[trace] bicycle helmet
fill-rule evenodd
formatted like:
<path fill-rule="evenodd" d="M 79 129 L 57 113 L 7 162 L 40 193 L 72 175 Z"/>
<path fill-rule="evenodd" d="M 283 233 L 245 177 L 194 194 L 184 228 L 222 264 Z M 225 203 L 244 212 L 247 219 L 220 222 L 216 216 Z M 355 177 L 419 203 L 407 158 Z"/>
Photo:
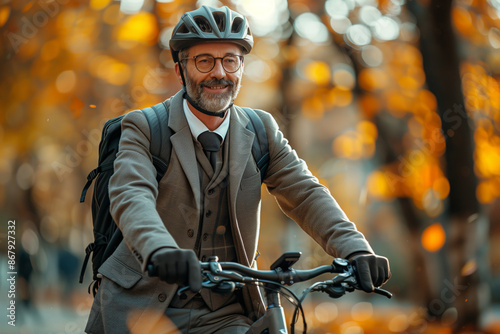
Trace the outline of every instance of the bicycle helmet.
<path fill-rule="evenodd" d="M 230 9 L 226 6 L 219 8 L 215 8 L 203 5 L 203 6 L 193 11 L 188 12 L 183 15 L 173 31 L 171 39 L 169 43 L 172 56 L 175 63 L 179 61 L 178 55 L 180 50 L 202 42 L 218 41 L 219 42 L 231 42 L 240 45 L 243 49 L 245 53 L 249 53 L 253 46 L 253 37 L 250 30 L 247 19 L 242 15 Z"/>

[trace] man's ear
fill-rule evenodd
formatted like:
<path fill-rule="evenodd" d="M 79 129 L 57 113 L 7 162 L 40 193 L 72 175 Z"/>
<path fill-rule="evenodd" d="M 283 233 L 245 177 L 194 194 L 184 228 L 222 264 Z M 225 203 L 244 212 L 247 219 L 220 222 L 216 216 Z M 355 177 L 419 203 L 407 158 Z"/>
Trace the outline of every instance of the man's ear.
<path fill-rule="evenodd" d="M 177 77 L 178 79 L 178 81 L 182 86 L 183 84 L 181 73 L 182 69 L 179 62 L 175 63 L 174 69 Z"/>

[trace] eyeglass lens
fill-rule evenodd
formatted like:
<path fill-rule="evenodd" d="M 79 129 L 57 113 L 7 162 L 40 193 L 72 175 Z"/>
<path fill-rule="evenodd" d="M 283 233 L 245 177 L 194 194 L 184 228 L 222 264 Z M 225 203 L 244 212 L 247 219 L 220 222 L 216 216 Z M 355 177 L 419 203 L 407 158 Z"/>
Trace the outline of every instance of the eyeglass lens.
<path fill-rule="evenodd" d="M 200 55 L 195 57 L 195 64 L 197 69 L 201 72 L 205 73 L 210 71 L 214 68 L 216 59 L 222 59 L 222 65 L 225 71 L 230 73 L 235 72 L 240 68 L 241 64 L 241 60 L 240 56 L 234 55 L 227 55 L 221 58 L 219 57 L 216 58 L 210 55 Z"/>

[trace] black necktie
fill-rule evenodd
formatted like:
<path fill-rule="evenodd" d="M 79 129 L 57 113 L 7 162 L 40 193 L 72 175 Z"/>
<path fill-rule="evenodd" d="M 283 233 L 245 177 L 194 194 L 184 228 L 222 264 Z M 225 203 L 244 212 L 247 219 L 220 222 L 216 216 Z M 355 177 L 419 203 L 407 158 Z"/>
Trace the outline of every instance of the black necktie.
<path fill-rule="evenodd" d="M 220 149 L 221 145 L 221 138 L 216 132 L 205 131 L 198 136 L 198 140 L 201 144 L 203 148 L 205 153 L 211 164 L 214 172 L 216 168 L 216 157 L 217 153 Z"/>

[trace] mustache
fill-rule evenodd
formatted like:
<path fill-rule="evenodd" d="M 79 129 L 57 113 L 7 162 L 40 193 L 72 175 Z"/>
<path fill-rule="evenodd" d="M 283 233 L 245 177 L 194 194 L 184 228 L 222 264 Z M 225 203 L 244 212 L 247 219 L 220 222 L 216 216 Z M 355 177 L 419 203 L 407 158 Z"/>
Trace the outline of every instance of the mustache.
<path fill-rule="evenodd" d="M 215 80 L 203 81 L 199 84 L 202 86 L 225 85 L 231 86 L 234 86 L 234 82 L 224 79 L 219 79 L 221 80 Z"/>

